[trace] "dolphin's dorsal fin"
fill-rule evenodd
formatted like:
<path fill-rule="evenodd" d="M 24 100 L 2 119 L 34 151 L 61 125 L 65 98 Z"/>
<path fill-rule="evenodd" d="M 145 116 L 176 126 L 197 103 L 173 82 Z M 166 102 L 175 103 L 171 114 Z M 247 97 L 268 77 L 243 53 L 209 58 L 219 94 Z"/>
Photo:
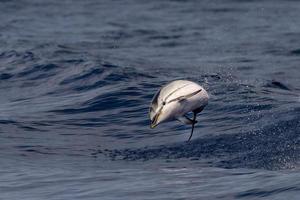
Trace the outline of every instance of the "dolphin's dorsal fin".
<path fill-rule="evenodd" d="M 197 123 L 197 121 L 194 122 L 193 120 L 189 118 L 185 115 L 183 116 L 177 117 L 177 120 L 185 124 L 190 125 L 194 123 Z"/>

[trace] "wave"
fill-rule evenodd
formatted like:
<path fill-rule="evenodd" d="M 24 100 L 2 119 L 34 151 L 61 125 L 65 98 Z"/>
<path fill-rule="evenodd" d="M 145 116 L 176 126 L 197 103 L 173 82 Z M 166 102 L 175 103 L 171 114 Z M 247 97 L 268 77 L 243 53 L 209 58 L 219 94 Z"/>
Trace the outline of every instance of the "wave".
<path fill-rule="evenodd" d="M 176 70 L 161 69 L 155 70 L 147 69 L 147 64 L 139 68 L 104 60 L 88 55 L 84 57 L 77 57 L 77 51 L 64 46 L 57 46 L 55 51 L 72 57 L 64 58 L 55 57 L 47 61 L 34 52 L 6 51 L 0 54 L 1 65 L 0 70 L 1 89 L 4 95 L 1 100 L 0 113 L 1 132 L 8 132 L 13 129 L 32 134 L 32 132 L 54 134 L 56 138 L 75 137 L 74 130 L 82 131 L 86 134 L 105 139 L 109 138 L 119 145 L 115 148 L 105 151 L 95 148 L 93 153 L 82 151 L 85 156 L 87 152 L 92 156 L 105 155 L 112 159 L 118 159 L 134 161 L 158 159 L 166 160 L 179 159 L 188 159 L 206 162 L 212 165 L 227 168 L 233 168 L 237 167 L 270 169 L 295 168 L 299 160 L 299 98 L 296 87 L 283 81 L 275 79 L 269 80 L 241 80 L 230 72 L 206 73 L 196 71 L 192 75 L 182 69 L 179 74 Z M 168 144 L 168 140 L 161 146 L 152 146 L 145 148 L 132 148 L 131 143 L 141 143 L 145 140 L 150 139 L 161 145 L 161 130 L 167 130 L 163 136 L 171 137 L 180 134 L 178 130 L 185 129 L 176 123 L 175 128 L 168 125 L 150 132 L 148 117 L 148 105 L 155 91 L 163 84 L 182 74 L 189 75 L 189 79 L 199 82 L 208 90 L 211 96 L 210 102 L 201 119 L 199 131 L 207 134 L 194 139 L 191 143 L 178 143 Z M 58 149 L 51 152 L 57 154 L 63 154 Z M 47 152 L 47 148 L 43 148 L 43 152 Z M 122 149 L 122 145 L 129 148 Z M 73 150 L 71 144 L 69 151 Z"/>
<path fill-rule="evenodd" d="M 204 138 L 199 138 L 192 141 L 154 147 L 150 147 L 135 149 L 130 149 L 98 151 L 99 154 L 104 154 L 113 160 L 142 161 L 147 161 L 155 159 L 162 159 L 167 161 L 186 158 L 192 160 L 200 160 L 213 166 L 227 168 L 259 168 L 271 170 L 294 168 L 298 168 L 300 160 L 299 156 L 300 152 L 299 133 L 300 135 L 300 109 L 296 109 L 294 113 L 296 117 L 291 120 L 283 121 L 265 126 L 261 129 L 244 133 L 220 135 L 216 136 L 208 136 Z M 92 155 L 97 155 L 97 152 Z"/>

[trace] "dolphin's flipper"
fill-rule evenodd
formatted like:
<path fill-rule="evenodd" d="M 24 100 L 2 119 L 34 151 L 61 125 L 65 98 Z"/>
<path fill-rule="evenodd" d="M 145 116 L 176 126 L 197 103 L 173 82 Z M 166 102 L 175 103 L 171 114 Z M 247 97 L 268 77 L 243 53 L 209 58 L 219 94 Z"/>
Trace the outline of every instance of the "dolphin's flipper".
<path fill-rule="evenodd" d="M 187 142 L 189 142 L 191 140 L 193 133 L 195 124 L 197 121 L 196 122 L 196 117 L 197 113 L 195 112 L 193 112 L 194 115 L 193 118 L 192 122 L 193 120 L 192 127 L 192 128 L 190 136 Z"/>
<path fill-rule="evenodd" d="M 189 125 L 194 124 L 192 123 L 197 123 L 195 122 L 191 119 L 189 118 L 185 115 L 180 117 L 179 117 L 176 119 L 183 123 Z"/>

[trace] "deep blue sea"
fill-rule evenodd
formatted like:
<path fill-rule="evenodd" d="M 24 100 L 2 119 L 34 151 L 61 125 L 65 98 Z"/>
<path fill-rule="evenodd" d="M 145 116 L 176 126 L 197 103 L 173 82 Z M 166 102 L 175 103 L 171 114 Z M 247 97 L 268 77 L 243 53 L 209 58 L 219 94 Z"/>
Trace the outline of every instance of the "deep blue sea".
<path fill-rule="evenodd" d="M 68 0 L 0 0 L 0 200 L 124 200 L 141 199 L 146 200 L 251 199 L 300 200 L 300 2 L 289 0 L 189 0 L 152 0 L 110 0 L 90 1 Z M 207 90 L 210 96 L 209 105 L 199 114 L 192 141 L 187 143 L 191 128 L 176 121 L 163 124 L 150 130 L 148 111 L 152 97 L 161 86 L 175 79 L 186 79 L 198 82 Z"/>

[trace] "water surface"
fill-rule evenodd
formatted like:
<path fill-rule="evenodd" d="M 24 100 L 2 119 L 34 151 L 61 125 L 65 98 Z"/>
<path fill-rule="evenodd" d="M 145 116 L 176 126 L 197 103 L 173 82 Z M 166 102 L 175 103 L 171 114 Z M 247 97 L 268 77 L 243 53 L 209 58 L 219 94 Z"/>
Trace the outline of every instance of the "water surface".
<path fill-rule="evenodd" d="M 0 2 L 0 158 L 0 185 L 1 197 L 6 199 L 202 199 L 297 199 L 300 194 L 299 154 L 300 150 L 300 81 L 300 41 L 300 4 L 296 1 L 140 1 L 103 1 L 99 2 L 22 0 Z M 199 116 L 192 142 L 187 143 L 190 127 L 174 122 L 163 124 L 154 129 L 149 128 L 148 107 L 155 92 L 164 84 L 175 79 L 187 79 L 198 82 L 206 88 L 210 95 L 210 103 Z"/>

